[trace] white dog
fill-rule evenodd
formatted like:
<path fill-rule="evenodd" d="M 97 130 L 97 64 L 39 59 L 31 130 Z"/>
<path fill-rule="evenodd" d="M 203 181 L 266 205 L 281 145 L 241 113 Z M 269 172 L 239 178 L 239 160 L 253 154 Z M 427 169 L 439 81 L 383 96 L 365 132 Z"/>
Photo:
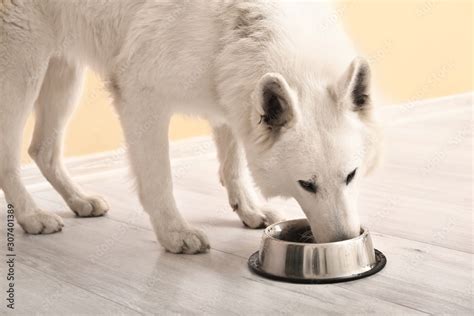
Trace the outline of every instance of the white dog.
<path fill-rule="evenodd" d="M 196 114 L 207 119 L 213 126 L 220 164 L 220 180 L 227 189 L 230 204 L 247 227 L 258 228 L 277 221 L 280 217 L 265 207 L 247 174 L 247 164 L 257 185 L 265 197 L 276 196 L 293 197 L 298 201 L 308 218 L 317 242 L 327 242 L 350 238 L 359 234 L 360 226 L 356 205 L 359 178 L 375 164 L 378 150 L 378 139 L 370 95 L 370 70 L 366 61 L 357 57 L 349 41 L 340 28 L 334 13 L 323 3 L 304 5 L 287 2 L 220 0 L 209 1 L 121 0 L 70 0 L 0 0 L 0 184 L 8 201 L 16 207 L 16 219 L 27 233 L 46 234 L 60 231 L 64 224 L 59 216 L 38 208 L 20 180 L 20 146 L 25 120 L 34 107 L 36 114 L 36 125 L 29 153 L 44 175 L 78 216 L 101 216 L 110 208 L 102 198 L 86 195 L 68 176 L 61 159 L 64 129 L 80 94 L 85 64 L 100 73 L 107 82 L 122 124 L 141 203 L 149 215 L 158 239 L 167 250 L 176 253 L 203 253 L 210 247 L 205 234 L 189 225 L 179 213 L 173 197 L 167 134 L 170 117 L 176 112 Z"/>

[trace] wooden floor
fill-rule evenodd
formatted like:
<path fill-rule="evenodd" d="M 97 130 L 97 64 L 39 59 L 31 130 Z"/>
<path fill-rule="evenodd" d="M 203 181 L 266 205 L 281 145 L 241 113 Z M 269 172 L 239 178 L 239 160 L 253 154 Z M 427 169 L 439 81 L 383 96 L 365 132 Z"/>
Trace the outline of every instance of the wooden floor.
<path fill-rule="evenodd" d="M 225 192 L 218 183 L 215 148 L 208 137 L 173 143 L 172 148 L 175 194 L 181 211 L 191 223 L 204 229 L 210 238 L 212 249 L 208 254 L 192 256 L 168 254 L 157 244 L 146 215 L 138 204 L 123 156 L 123 151 L 69 160 L 68 165 L 72 175 L 85 189 L 105 195 L 112 208 L 107 217 L 82 219 L 75 217 L 58 195 L 42 178 L 35 167 L 27 166 L 23 171 L 25 181 L 41 207 L 58 213 L 66 223 L 62 233 L 44 236 L 28 236 L 16 227 L 16 312 L 20 314 L 233 314 L 245 315 L 266 314 L 446 314 L 473 314 L 472 114 L 473 94 L 465 95 L 384 108 L 382 114 L 386 130 L 386 156 L 383 168 L 367 180 L 361 192 L 360 209 L 363 224 L 372 231 L 376 248 L 384 252 L 388 259 L 387 267 L 378 274 L 362 280 L 331 285 L 294 285 L 267 280 L 253 274 L 247 269 L 246 260 L 258 247 L 262 231 L 246 229 L 227 204 Z M 276 200 L 272 203 L 291 217 L 301 217 L 302 213 L 294 202 Z M 1 314 L 5 311 L 6 264 L 1 260 Z M 2 225 L 1 249 L 5 250 L 5 224 Z M 1 223 L 5 223 L 5 201 L 0 197 L 3 211 Z"/>

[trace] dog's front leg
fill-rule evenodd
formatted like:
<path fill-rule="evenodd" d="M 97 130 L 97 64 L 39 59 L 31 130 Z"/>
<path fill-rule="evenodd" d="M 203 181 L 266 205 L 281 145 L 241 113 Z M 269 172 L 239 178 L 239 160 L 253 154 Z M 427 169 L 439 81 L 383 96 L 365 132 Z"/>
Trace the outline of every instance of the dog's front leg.
<path fill-rule="evenodd" d="M 148 214 L 157 237 L 162 246 L 171 252 L 193 254 L 207 251 L 210 247 L 206 235 L 199 230 L 190 226 L 179 213 L 173 196 L 171 171 L 169 157 L 168 128 L 170 116 L 165 113 L 153 114 L 153 107 L 144 108 L 130 107 L 120 112 L 121 121 L 125 132 L 130 158 L 131 166 L 136 178 L 140 201 Z"/>
<path fill-rule="evenodd" d="M 218 156 L 220 163 L 220 168 L 219 172 L 221 183 L 226 187 L 228 195 L 229 203 L 245 225 L 251 228 L 262 228 L 279 221 L 283 220 L 282 215 L 276 211 L 266 206 L 262 198 L 256 191 L 248 170 L 243 149 L 238 143 L 230 128 L 226 126 L 214 127 L 214 137 L 218 152 Z"/>

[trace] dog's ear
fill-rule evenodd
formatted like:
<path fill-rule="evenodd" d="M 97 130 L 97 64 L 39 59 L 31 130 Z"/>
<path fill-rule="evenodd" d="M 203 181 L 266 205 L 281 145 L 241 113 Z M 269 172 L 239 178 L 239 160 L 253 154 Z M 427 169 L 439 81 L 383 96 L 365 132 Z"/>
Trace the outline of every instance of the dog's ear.
<path fill-rule="evenodd" d="M 277 131 L 284 127 L 290 127 L 295 119 L 295 112 L 294 99 L 291 90 L 286 81 L 279 73 L 266 73 L 260 80 L 256 91 L 257 97 L 257 110 L 259 117 L 259 123 L 262 124 L 270 130 Z"/>
<path fill-rule="evenodd" d="M 362 111 L 370 109 L 371 101 L 370 95 L 371 73 L 368 62 L 364 59 L 359 57 L 352 61 L 349 67 L 342 76 L 337 83 L 334 91 L 339 103 L 351 105 L 351 109 L 355 111 Z"/>

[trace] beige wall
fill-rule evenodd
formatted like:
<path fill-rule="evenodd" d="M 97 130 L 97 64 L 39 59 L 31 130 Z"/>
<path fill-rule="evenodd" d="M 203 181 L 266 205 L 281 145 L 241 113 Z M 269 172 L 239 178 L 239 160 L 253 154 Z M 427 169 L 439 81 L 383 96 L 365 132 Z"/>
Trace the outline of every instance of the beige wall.
<path fill-rule="evenodd" d="M 472 76 L 473 70 L 473 8 L 472 1 L 396 0 L 356 0 L 352 1 L 338 1 L 337 15 L 327 23 L 339 20 L 343 22 L 360 50 L 371 62 L 378 88 L 389 103 L 407 101 L 444 96 L 473 90 Z M 80 106 L 71 122 L 68 131 L 65 152 L 67 156 L 81 155 L 112 150 L 120 146 L 122 137 L 118 121 L 110 105 L 111 101 L 98 78 L 89 73 L 86 88 Z M 170 132 L 171 139 L 177 139 L 206 134 L 210 131 L 206 123 L 196 119 L 178 117 L 173 120 Z M 33 124 L 32 119 L 28 122 L 23 149 L 23 162 L 29 162 L 26 152 Z"/>
<path fill-rule="evenodd" d="M 447 0 L 438 1 L 430 0 L 363 0 L 361 1 L 339 1 L 339 13 L 347 29 L 361 52 L 369 58 L 376 76 L 376 81 L 383 95 L 393 102 L 400 102 L 418 99 L 433 98 L 473 90 L 473 1 Z"/>

